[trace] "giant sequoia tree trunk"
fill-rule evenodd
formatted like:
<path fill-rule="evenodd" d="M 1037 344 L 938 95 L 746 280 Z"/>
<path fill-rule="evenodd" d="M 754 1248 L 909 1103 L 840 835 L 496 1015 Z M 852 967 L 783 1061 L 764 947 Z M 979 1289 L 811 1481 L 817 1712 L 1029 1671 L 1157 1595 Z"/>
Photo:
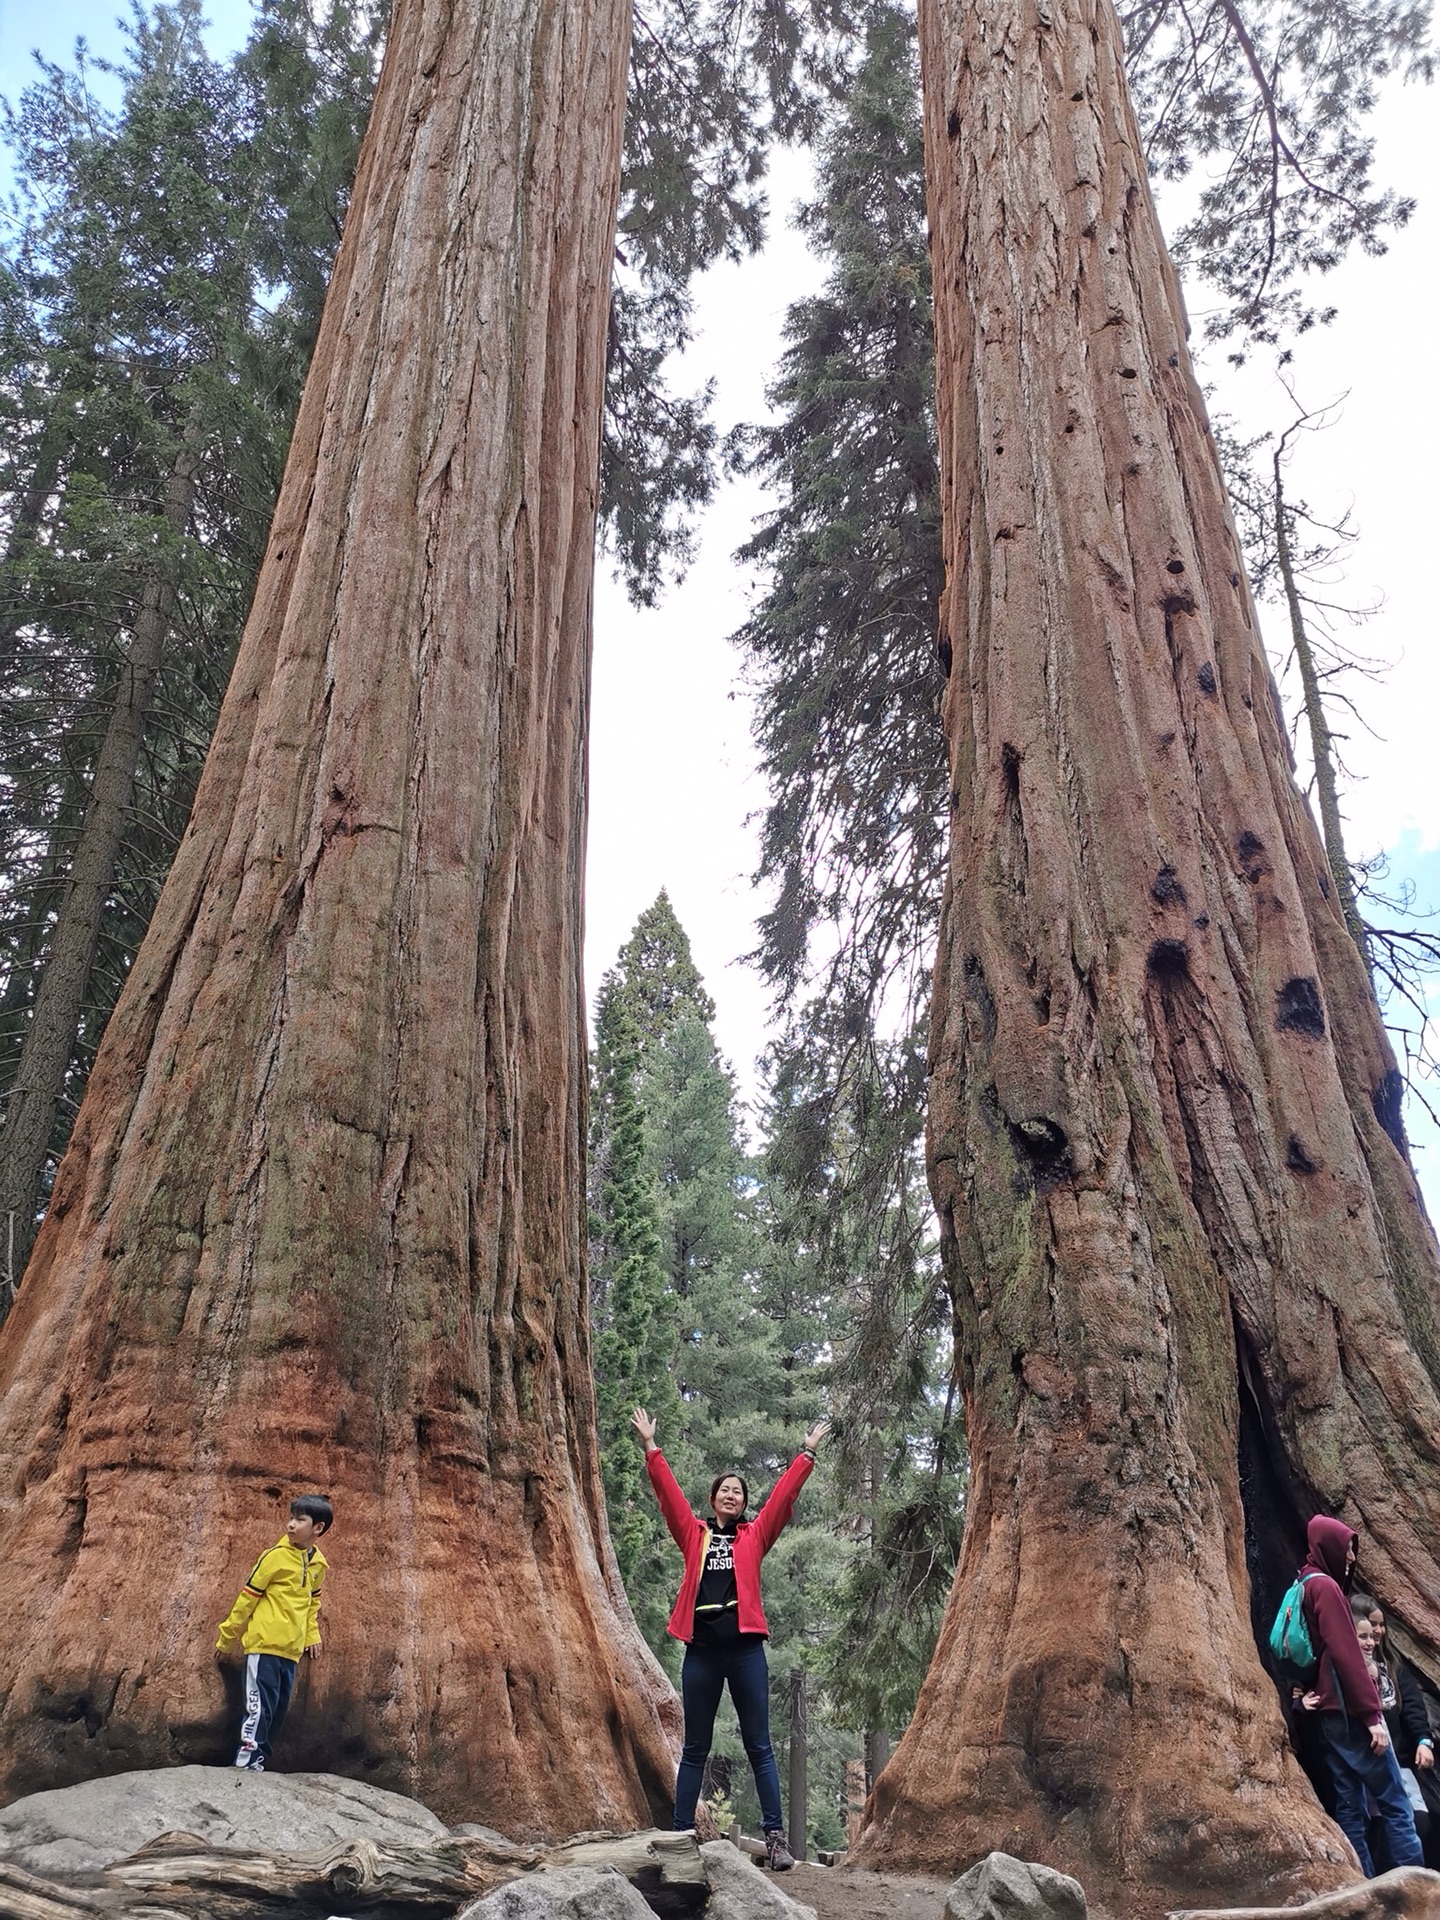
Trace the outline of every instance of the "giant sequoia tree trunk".
<path fill-rule="evenodd" d="M 941 623 L 954 655 L 945 708 L 955 797 L 951 872 L 937 966 L 930 1150 L 966 1388 L 974 1480 L 956 1588 L 916 1716 L 871 1798 L 866 1858 L 952 1871 L 993 1845 L 1069 1868 L 1118 1912 L 1338 1884 L 1356 1868 L 1295 1767 L 1252 1631 L 1239 1458 L 1245 1397 L 1249 1480 L 1273 1496 L 1249 1516 L 1266 1582 L 1293 1568 L 1294 1526 L 1315 1504 L 1348 1516 L 1363 1533 L 1362 1573 L 1420 1638 L 1440 1638 L 1440 1479 L 1435 1248 L 1399 1138 L 1395 1067 L 1291 769 L 1124 88 L 1119 33 L 1108 0 L 921 0 L 948 574 Z"/>
<path fill-rule="evenodd" d="M 583 1292 L 584 1061 L 579 950 L 590 591 L 604 340 L 627 54 L 627 12 L 620 0 L 401 0 L 254 609 L 186 838 L 105 1041 L 0 1357 L 0 1540 L 8 1597 L 0 1669 L 0 1783 L 11 1793 L 109 1769 L 225 1756 L 233 1734 L 211 1652 L 215 1625 L 298 1489 L 332 1492 L 337 1508 L 322 1661 L 305 1664 L 282 1763 L 358 1773 L 516 1834 L 644 1823 L 670 1792 L 669 1689 L 633 1627 L 603 1533 Z"/>

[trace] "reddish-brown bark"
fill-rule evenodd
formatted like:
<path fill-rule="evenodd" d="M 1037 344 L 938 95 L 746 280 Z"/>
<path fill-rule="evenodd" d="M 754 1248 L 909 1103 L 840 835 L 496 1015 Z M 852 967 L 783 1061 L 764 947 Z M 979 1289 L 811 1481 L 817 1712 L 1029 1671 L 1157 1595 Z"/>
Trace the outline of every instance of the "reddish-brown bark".
<path fill-rule="evenodd" d="M 183 847 L 105 1043 L 0 1355 L 0 1539 L 8 1585 L 0 1671 L 0 1781 L 9 1793 L 136 1765 L 224 1756 L 232 1733 L 212 1655 L 214 1628 L 296 1490 L 331 1491 L 337 1507 L 322 1659 L 305 1664 L 282 1763 L 356 1773 L 516 1834 L 642 1824 L 669 1799 L 672 1694 L 633 1626 L 603 1532 L 583 1291 L 584 1064 L 579 945 L 590 595 L 603 355 L 627 55 L 627 9 L 615 0 L 399 0 L 358 183 L 252 616 Z"/>
<path fill-rule="evenodd" d="M 1107 0 L 921 0 L 947 567 L 941 622 L 954 656 L 945 705 L 954 798 L 951 869 L 936 971 L 930 1154 L 966 1388 L 973 1483 L 957 1585 L 916 1716 L 871 1798 L 863 1858 L 953 1872 L 994 1846 L 1068 1869 L 1118 1913 L 1340 1885 L 1356 1867 L 1297 1770 L 1252 1629 L 1240 1482 L 1242 1377 L 1279 1495 L 1252 1523 L 1283 1564 L 1311 1504 L 1342 1513 L 1362 1530 L 1364 1575 L 1424 1643 L 1440 1639 L 1440 1405 L 1436 1393 L 1436 1251 L 1397 1132 L 1394 1064 L 1291 768 L 1125 91 L 1118 26 Z"/>

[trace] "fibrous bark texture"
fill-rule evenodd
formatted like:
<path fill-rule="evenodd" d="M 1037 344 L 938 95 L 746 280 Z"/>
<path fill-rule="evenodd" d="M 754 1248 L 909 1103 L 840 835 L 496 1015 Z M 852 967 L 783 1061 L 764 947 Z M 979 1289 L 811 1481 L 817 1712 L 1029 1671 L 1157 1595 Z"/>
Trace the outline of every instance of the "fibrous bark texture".
<path fill-rule="evenodd" d="M 1309 1511 L 1327 1507 L 1361 1529 L 1361 1573 L 1425 1643 L 1440 1635 L 1436 1252 L 1399 1135 L 1395 1066 L 1292 771 L 1125 91 L 1118 28 L 1107 0 L 921 0 L 947 568 L 941 627 L 954 659 L 945 702 L 953 785 L 952 860 L 936 973 L 930 1154 L 967 1399 L 973 1480 L 957 1584 L 916 1716 L 871 1799 L 862 1858 L 950 1872 L 994 1847 L 1065 1869 L 1116 1912 L 1339 1886 L 1356 1868 L 1296 1768 L 1252 1629 L 1239 1465 L 1242 1426 L 1259 1433 L 1273 1502 L 1251 1522 L 1289 1579 Z"/>
<path fill-rule="evenodd" d="M 215 1625 L 300 1490 L 334 1496 L 322 1659 L 303 1663 L 282 1764 L 354 1773 L 517 1835 L 642 1824 L 670 1798 L 669 1689 L 633 1627 L 603 1532 L 583 1291 L 584 1052 L 579 951 L 590 596 L 603 357 L 627 54 L 628 10 L 608 0 L 399 0 L 352 208 L 252 615 L 183 847 L 105 1042 L 0 1354 L 0 1542 L 9 1599 L 0 1666 L 0 1786 L 9 1793 L 169 1760 L 223 1758 L 234 1730 L 212 1657 Z"/>

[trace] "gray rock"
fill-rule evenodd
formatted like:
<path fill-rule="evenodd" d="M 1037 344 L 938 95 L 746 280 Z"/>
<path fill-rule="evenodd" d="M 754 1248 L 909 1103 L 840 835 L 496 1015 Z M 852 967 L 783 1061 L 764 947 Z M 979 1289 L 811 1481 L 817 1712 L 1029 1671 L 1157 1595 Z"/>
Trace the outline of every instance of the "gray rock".
<path fill-rule="evenodd" d="M 127 1773 L 27 1796 L 0 1811 L 0 1858 L 42 1877 L 59 1878 L 102 1870 L 169 1831 L 186 1832 L 215 1845 L 274 1852 L 313 1850 L 358 1837 L 396 1844 L 424 1844 L 447 1835 L 447 1826 L 420 1803 L 391 1792 L 327 1774 L 275 1774 L 195 1765 Z"/>
<path fill-rule="evenodd" d="M 945 1896 L 945 1920 L 1087 1920 L 1086 1896 L 1078 1881 L 1044 1865 L 1025 1862 L 1003 1852 L 993 1851 L 953 1883 Z"/>
<path fill-rule="evenodd" d="M 619 1872 L 613 1869 L 573 1868 L 530 1873 L 506 1884 L 463 1909 L 456 1920 L 655 1920 L 644 1899 Z"/>
<path fill-rule="evenodd" d="M 784 1894 L 777 1879 L 759 1868 L 726 1839 L 703 1844 L 699 1851 L 712 1892 L 706 1911 L 706 1920 L 818 1920 L 813 1909 Z"/>

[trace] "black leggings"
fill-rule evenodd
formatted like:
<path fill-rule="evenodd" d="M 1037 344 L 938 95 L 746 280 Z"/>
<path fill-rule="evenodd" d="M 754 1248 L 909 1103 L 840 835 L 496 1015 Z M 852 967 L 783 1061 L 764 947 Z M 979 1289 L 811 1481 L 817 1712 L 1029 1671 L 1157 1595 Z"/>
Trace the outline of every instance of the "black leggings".
<path fill-rule="evenodd" d="M 705 1766 L 710 1752 L 716 1714 L 727 1682 L 737 1712 L 743 1744 L 754 1774 L 764 1829 L 768 1832 L 783 1829 L 779 1774 L 770 1738 L 768 1672 L 763 1637 L 687 1649 L 682 1666 L 681 1687 L 684 1716 L 684 1743 L 677 1775 L 674 1821 L 675 1831 L 692 1829 Z"/>

